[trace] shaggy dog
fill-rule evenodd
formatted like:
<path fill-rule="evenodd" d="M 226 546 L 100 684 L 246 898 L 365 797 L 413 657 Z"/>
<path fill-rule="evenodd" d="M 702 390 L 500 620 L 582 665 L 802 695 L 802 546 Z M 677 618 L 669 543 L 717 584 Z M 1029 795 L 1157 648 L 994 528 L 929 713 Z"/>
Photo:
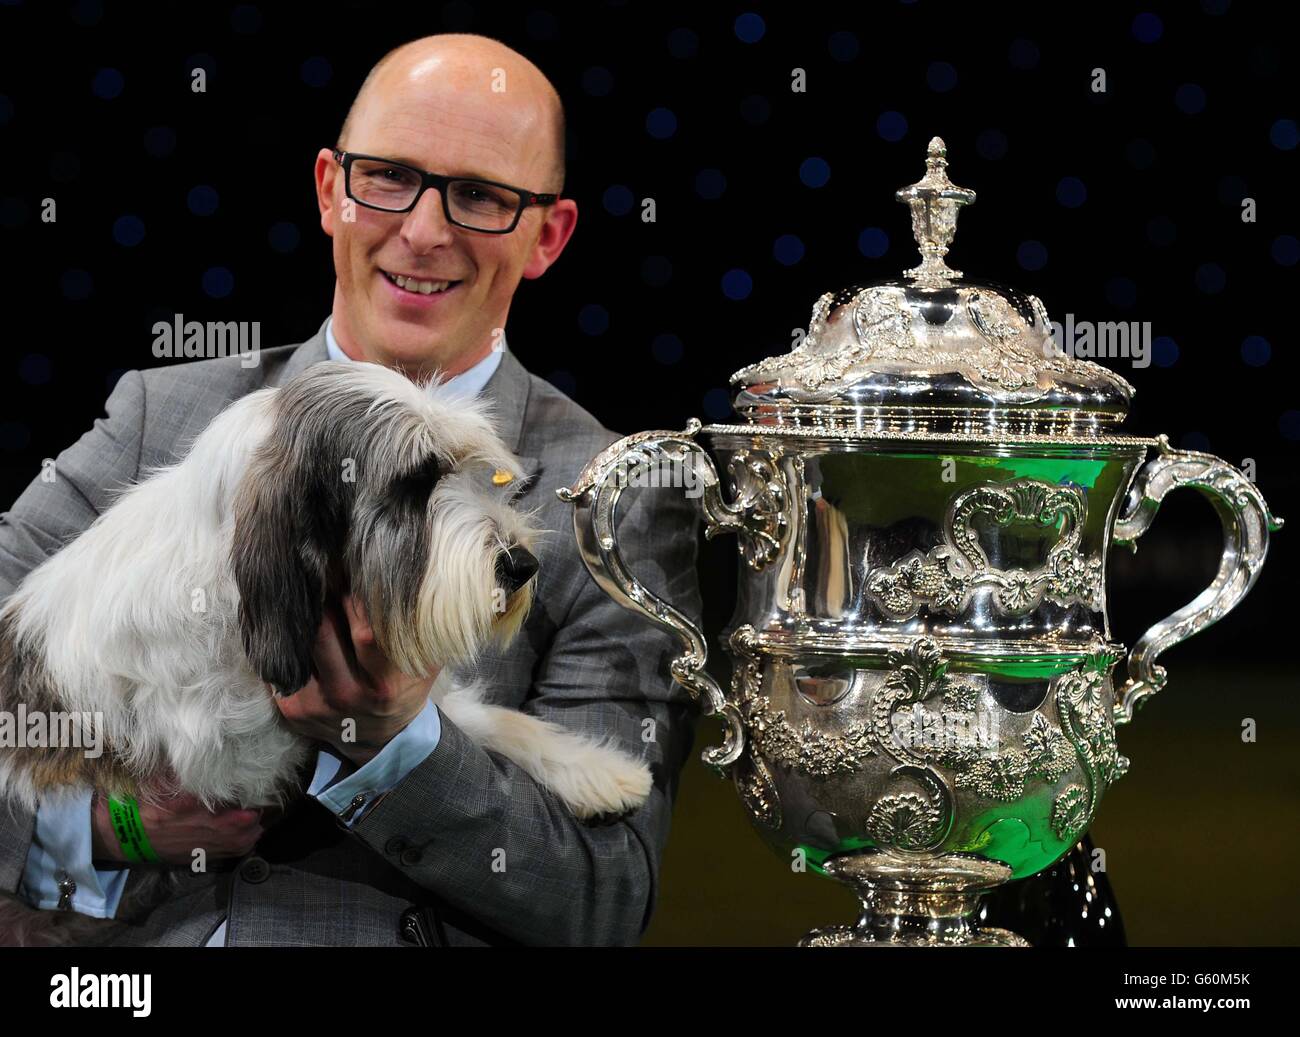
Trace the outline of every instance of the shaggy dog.
<path fill-rule="evenodd" d="M 261 389 L 231 404 L 197 437 L 185 458 L 126 490 L 83 534 L 29 574 L 0 611 L 0 712 L 70 716 L 74 743 L 40 748 L 0 747 L 0 795 L 35 809 L 42 794 L 87 784 L 104 793 L 148 798 L 159 775 L 208 805 L 279 806 L 294 794 L 311 743 L 286 727 L 267 687 L 289 695 L 310 680 L 314 642 L 327 596 L 351 592 L 369 617 L 379 647 L 405 673 L 416 676 L 472 660 L 491 641 L 504 645 L 518 632 L 530 605 L 537 562 L 529 548 L 541 532 L 473 477 L 476 470 L 511 469 L 514 459 L 493 431 L 488 404 L 435 381 L 419 385 L 378 364 L 323 362 L 279 388 Z M 430 692 L 443 714 L 481 745 L 511 759 L 583 819 L 635 809 L 651 791 L 651 776 L 643 760 L 524 713 L 485 703 L 481 686 L 458 687 L 441 674 Z M 85 941 L 93 921 L 63 912 L 34 912 L 0 900 L 0 943 Z M 105 750 L 96 756 L 83 748 L 99 741 Z"/>

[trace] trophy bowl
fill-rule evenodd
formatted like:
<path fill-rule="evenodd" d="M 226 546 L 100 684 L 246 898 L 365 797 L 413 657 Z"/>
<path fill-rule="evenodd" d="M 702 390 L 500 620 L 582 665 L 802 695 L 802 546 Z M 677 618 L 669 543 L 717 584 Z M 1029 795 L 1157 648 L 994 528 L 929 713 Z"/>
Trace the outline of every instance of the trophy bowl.
<path fill-rule="evenodd" d="M 980 896 L 1002 883 L 1035 874 L 1057 862 L 1087 831 L 1105 790 L 1130 764 L 1118 751 L 1114 730 L 1167 681 L 1158 655 L 1228 613 L 1254 585 L 1278 520 L 1248 477 L 1219 458 L 1120 431 L 1134 390 L 1118 374 L 1060 349 L 1042 301 L 1011 288 L 968 279 L 944 263 L 959 211 L 975 194 L 948 181 L 944 143 L 936 137 L 928 148 L 926 175 L 896 196 L 909 206 L 922 262 L 900 278 L 823 295 L 791 352 L 753 364 L 734 374 L 736 423 L 634 434 L 603 450 L 559 496 L 574 506 L 574 534 L 591 575 L 610 596 L 682 640 L 671 673 L 725 729 L 723 745 L 704 751 L 704 763 L 733 780 L 757 832 L 779 853 L 853 886 L 862 904 L 856 923 L 812 930 L 802 945 L 1024 945 L 1021 936 L 975 923 Z M 734 616 L 722 634 L 733 669 L 727 694 L 706 673 L 707 642 L 696 624 L 640 584 L 618 553 L 615 516 L 622 491 L 648 484 L 691 487 L 708 537 L 735 532 L 741 561 Z M 1224 526 L 1225 546 L 1217 575 L 1194 601 L 1144 634 L 1130 651 L 1111 640 L 1106 610 L 1106 562 L 1111 545 L 1136 546 L 1169 490 L 1191 486 L 1209 498 Z"/>

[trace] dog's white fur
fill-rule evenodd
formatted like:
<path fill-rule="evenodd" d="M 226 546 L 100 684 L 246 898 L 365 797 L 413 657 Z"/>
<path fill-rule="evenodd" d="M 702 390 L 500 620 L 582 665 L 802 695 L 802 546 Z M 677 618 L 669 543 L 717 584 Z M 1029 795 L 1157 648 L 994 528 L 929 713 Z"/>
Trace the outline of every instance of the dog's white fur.
<path fill-rule="evenodd" d="M 446 717 L 482 746 L 511 759 L 582 818 L 634 809 L 652 788 L 646 763 L 611 745 L 483 700 L 482 684 L 459 687 L 447 676 L 453 665 L 471 661 L 491 639 L 506 644 L 524 622 L 535 580 L 512 592 L 504 613 L 495 608 L 499 557 L 509 546 L 531 546 L 539 533 L 530 519 L 478 487 L 469 475 L 477 464 L 511 470 L 514 460 L 494 432 L 489 405 L 435 382 L 419 385 L 377 364 L 316 364 L 287 387 L 256 391 L 230 405 L 199 435 L 182 461 L 155 471 L 129 489 L 82 535 L 28 575 L 0 612 L 1 705 L 103 715 L 102 739 L 113 769 L 89 772 L 69 756 L 58 766 L 33 766 L 34 749 L 0 749 L 0 794 L 36 809 L 43 789 L 63 781 L 117 784 L 126 775 L 139 795 L 154 774 L 173 771 L 177 786 L 209 804 L 274 805 L 292 793 L 311 744 L 285 726 L 266 686 L 267 666 L 279 672 L 285 632 L 262 628 L 278 621 L 252 597 L 272 602 L 283 579 L 289 601 L 298 583 L 279 569 L 324 550 L 311 536 L 320 509 L 278 495 L 319 492 L 325 502 L 347 492 L 348 541 L 334 548 L 365 605 L 381 648 L 407 673 L 420 674 L 444 667 L 430 694 Z M 356 489 L 325 485 L 332 475 L 321 459 L 341 438 L 355 453 Z M 393 479 L 437 465 L 427 503 L 416 474 L 407 511 L 392 505 Z M 283 559 L 277 540 L 303 538 Z M 287 520 L 288 530 L 265 529 L 276 515 Z M 403 549 L 426 557 L 388 558 Z M 240 575 L 248 601 L 241 613 Z M 250 531 L 265 548 L 249 547 Z"/>

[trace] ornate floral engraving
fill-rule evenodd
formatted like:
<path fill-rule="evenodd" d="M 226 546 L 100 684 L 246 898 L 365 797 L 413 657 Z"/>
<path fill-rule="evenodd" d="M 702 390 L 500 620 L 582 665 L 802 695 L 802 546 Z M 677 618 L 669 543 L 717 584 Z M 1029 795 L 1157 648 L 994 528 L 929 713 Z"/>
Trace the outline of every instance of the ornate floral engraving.
<path fill-rule="evenodd" d="M 1033 350 L 1033 343 L 1043 341 L 1042 328 L 1035 337 L 1030 326 L 1005 297 L 993 293 L 973 291 L 966 298 L 967 311 L 972 322 L 989 344 L 975 353 L 973 362 L 980 377 L 1004 389 L 1013 391 L 1037 385 L 1044 350 Z"/>
<path fill-rule="evenodd" d="M 1098 788 L 1120 777 L 1128 762 L 1115 754 L 1114 729 L 1102 704 L 1106 673 L 1116 657 L 1102 654 L 1092 657 L 1081 669 L 1057 678 L 1058 713 L 1067 726 L 1065 734 L 1042 713 L 1035 714 L 1018 743 L 1003 746 L 982 731 L 977 714 L 978 694 L 967 682 L 954 681 L 946 676 L 947 664 L 932 641 L 922 638 L 911 648 L 906 659 L 890 675 L 879 709 L 891 713 L 909 704 L 914 707 L 910 716 L 905 711 L 893 719 L 890 752 L 901 742 L 904 752 L 928 765 L 936 764 L 952 771 L 956 788 L 970 790 L 988 799 L 1011 802 L 1023 796 L 1030 778 L 1053 784 L 1080 764 Z M 1066 811 L 1076 800 L 1068 787 L 1059 797 L 1053 816 L 1075 817 Z M 950 737 L 934 738 L 927 737 L 928 726 L 942 723 Z M 1083 789 L 1084 825 L 1096 805 Z M 921 709 L 920 703 L 933 704 L 942 700 L 942 717 Z M 970 732 L 972 737 L 963 740 L 951 738 L 953 730 Z M 873 711 L 879 737 L 882 712 Z M 907 747 L 921 744 L 923 752 Z"/>
<path fill-rule="evenodd" d="M 966 682 L 951 681 L 942 674 L 948 664 L 940 662 L 929 663 L 943 693 L 941 714 L 915 707 L 910 715 L 905 711 L 894 718 L 893 731 L 906 744 L 923 747 L 922 760 L 952 770 L 957 789 L 968 789 L 993 800 L 1012 801 L 1024 794 L 1026 781 L 1034 775 L 1053 783 L 1075 766 L 1075 753 L 1069 741 L 1043 714 L 1035 714 L 1019 745 L 1001 747 L 996 738 L 979 722 L 977 689 Z M 932 727 L 937 737 L 929 735 Z"/>
<path fill-rule="evenodd" d="M 834 350 L 823 349 L 820 342 L 834 299 L 833 293 L 824 294 L 815 305 L 807 334 L 790 353 L 767 358 L 736 373 L 731 382 L 755 382 L 766 376 L 783 376 L 791 378 L 806 390 L 812 391 L 842 379 L 853 365 L 876 354 L 889 358 L 902 358 L 913 353 L 912 314 L 905 304 L 901 292 L 895 289 L 871 288 L 860 292 L 854 299 L 853 320 L 858 339 Z"/>
<path fill-rule="evenodd" d="M 1090 816 L 1089 801 L 1087 791 L 1080 785 L 1074 784 L 1069 786 L 1059 794 L 1053 802 L 1050 820 L 1054 833 L 1061 839 L 1076 838 L 1070 833 L 1081 833 L 1087 826 Z"/>
<path fill-rule="evenodd" d="M 1082 772 L 1083 782 L 1073 781 L 1056 795 L 1049 819 L 1059 838 L 1074 839 L 1091 820 L 1103 789 L 1127 771 L 1128 761 L 1117 753 L 1111 712 L 1106 706 L 1107 675 L 1118 657 L 1105 651 L 1092 655 L 1077 669 L 1054 678 L 1053 692 L 1059 727 L 1043 712 L 1036 712 L 1018 736 L 1005 741 L 985 725 L 997 712 L 982 704 L 979 687 L 974 681 L 954 678 L 936 640 L 920 636 L 907 649 L 887 655 L 888 671 L 872 696 L 864 719 L 835 734 L 820 730 L 809 720 L 793 723 L 761 693 L 761 662 L 754 628 L 744 625 L 732 635 L 731 644 L 737 663 L 733 678 L 733 697 L 748 734 L 752 760 L 748 756 L 736 773 L 737 786 L 758 823 L 777 827 L 782 822 L 775 784 L 765 762 L 796 769 L 820 780 L 857 771 L 872 757 L 883 753 L 897 762 L 890 774 L 891 789 L 874 801 L 863 829 L 879 846 L 918 852 L 940 846 L 953 827 L 958 789 L 995 801 L 1012 803 L 1027 794 L 1031 781 L 1049 787 L 1068 775 Z"/>
<path fill-rule="evenodd" d="M 776 763 L 799 769 L 816 778 L 828 778 L 838 773 L 850 773 L 860 769 L 864 760 L 874 755 L 876 751 L 870 732 L 865 724 L 853 725 L 844 736 L 827 734 L 817 730 L 808 719 L 797 728 L 786 720 L 784 710 L 773 711 L 766 695 L 743 701 L 742 714 L 756 751 Z"/>
<path fill-rule="evenodd" d="M 957 760 L 945 755 L 944 761 L 955 769 L 957 787 L 971 790 L 987 798 L 1002 801 L 1013 801 L 1024 794 L 1026 782 L 1034 776 L 1047 783 L 1055 782 L 1075 766 L 1075 755 L 1070 743 L 1055 726 L 1039 713 L 1034 718 L 1020 745 L 1012 747 L 970 760 Z"/>
<path fill-rule="evenodd" d="M 894 772 L 895 777 L 910 777 L 922 786 L 928 795 L 898 794 L 884 796 L 877 801 L 867 821 L 867 830 L 883 845 L 912 850 L 927 849 L 939 845 L 951 829 L 954 815 L 952 782 L 931 766 L 932 752 L 924 735 L 924 721 L 920 733 L 899 722 L 900 710 L 913 705 L 912 718 L 926 715 L 920 705 L 937 698 L 946 706 L 975 703 L 976 693 L 947 676 L 948 664 L 934 639 L 921 637 L 904 652 L 891 652 L 886 658 L 891 671 L 871 701 L 871 723 L 880 746 L 902 764 Z"/>
<path fill-rule="evenodd" d="M 825 779 L 837 774 L 856 772 L 877 751 L 869 722 L 865 721 L 849 726 L 843 735 L 820 731 L 807 719 L 798 727 L 787 719 L 784 710 L 773 709 L 769 697 L 761 694 L 761 675 L 758 657 L 751 651 L 753 628 L 741 627 L 732 635 L 731 644 L 736 660 L 732 684 L 733 697 L 749 735 L 749 740 L 755 754 L 780 765 L 798 769 L 816 778 Z"/>
<path fill-rule="evenodd" d="M 1052 338 L 1052 326 L 1044 305 L 1036 296 L 1027 296 L 1034 321 L 1032 325 L 1004 296 L 992 292 L 973 290 L 966 297 L 967 314 L 989 346 L 975 352 L 972 362 L 980 377 L 1010 392 L 1037 386 L 1047 375 L 1056 374 L 1075 379 L 1099 376 L 1131 396 L 1135 390 L 1125 379 L 1101 365 L 1072 357 L 1060 351 Z"/>
<path fill-rule="evenodd" d="M 951 693 L 955 683 L 947 674 L 949 664 L 943 657 L 937 643 L 932 638 L 920 637 L 904 652 L 892 652 L 886 657 L 890 671 L 882 686 L 874 695 L 871 706 L 871 720 L 879 743 L 887 748 L 897 758 L 925 762 L 925 754 L 916 752 L 914 739 L 899 738 L 894 715 L 905 707 Z"/>
<path fill-rule="evenodd" d="M 985 485 L 961 492 L 950 504 L 943 531 L 943 543 L 924 555 L 915 550 L 896 564 L 867 578 L 867 591 L 891 618 L 906 619 L 917 615 L 923 607 L 958 616 L 967 608 L 975 588 L 990 585 L 996 588 L 993 601 L 1007 614 L 1018 615 L 1033 610 L 1044 598 L 1056 604 L 1082 603 L 1094 610 L 1099 609 L 1102 586 L 1102 563 L 1100 557 L 1086 558 L 1078 549 L 1087 513 L 1086 494 L 1078 487 L 1057 486 L 1028 478 L 1005 483 Z M 1062 523 L 1061 537 L 1049 551 L 1043 565 L 1035 570 L 1001 570 L 991 567 L 972 521 L 979 514 L 989 515 L 1000 528 L 1022 522 L 1047 528 Z"/>
<path fill-rule="evenodd" d="M 1005 298 L 999 295 L 974 291 L 967 297 L 967 307 L 973 321 L 982 334 L 997 346 L 1029 332 L 1029 326 L 1016 310 Z"/>
<path fill-rule="evenodd" d="M 860 348 L 859 357 L 869 357 L 879 355 L 890 357 L 902 357 L 915 345 L 911 312 L 904 304 L 898 293 L 879 289 L 866 289 L 857 296 L 853 309 L 853 321 Z"/>
<path fill-rule="evenodd" d="M 1109 669 L 1116 659 L 1104 654 L 1096 658 L 1088 667 L 1062 676 L 1057 683 L 1056 696 L 1058 711 L 1065 734 L 1075 749 L 1087 782 L 1086 788 L 1076 784 L 1067 787 L 1053 803 L 1052 822 L 1054 831 L 1062 839 L 1076 839 L 1093 817 L 1104 789 L 1128 771 L 1130 761 L 1117 752 L 1112 711 L 1106 707 L 1103 693 Z"/>
<path fill-rule="evenodd" d="M 778 829 L 782 822 L 782 814 L 777 789 L 767 768 L 762 759 L 755 755 L 751 745 L 738 762 L 734 773 L 736 785 L 740 795 L 756 821 L 767 828 Z"/>
<path fill-rule="evenodd" d="M 713 500 L 706 496 L 704 507 L 706 522 L 705 536 L 710 539 L 721 532 L 737 531 L 742 556 L 751 569 L 760 570 L 776 559 L 784 542 L 789 522 L 786 512 L 786 495 L 774 457 L 765 452 L 753 452 L 742 450 L 732 455 L 728 463 L 734 494 L 733 501 L 724 511 L 711 506 Z"/>
<path fill-rule="evenodd" d="M 904 364 L 919 371 L 957 370 L 973 383 L 995 393 L 1034 394 L 1049 389 L 1059 375 L 1068 385 L 1104 380 L 1130 398 L 1135 390 L 1127 380 L 1104 366 L 1063 353 L 1052 338 L 1052 325 L 1041 299 L 1026 296 L 1032 322 L 1004 295 L 967 286 L 957 288 L 970 324 L 979 334 L 973 341 L 959 337 L 941 349 L 915 330 L 913 309 L 903 288 L 884 285 L 864 287 L 846 299 L 828 291 L 815 302 L 808 331 L 790 353 L 774 355 L 735 372 L 731 384 L 751 384 L 768 379 L 788 379 L 806 390 L 841 389 L 846 382 L 875 370 L 877 364 Z M 855 336 L 845 337 L 834 347 L 822 342 L 831 313 L 840 305 L 850 305 Z"/>
<path fill-rule="evenodd" d="M 882 845 L 904 849 L 921 849 L 933 839 L 933 834 L 943 821 L 940 810 L 924 797 L 911 793 L 882 796 L 875 804 L 865 824 L 865 830 L 871 838 Z"/>

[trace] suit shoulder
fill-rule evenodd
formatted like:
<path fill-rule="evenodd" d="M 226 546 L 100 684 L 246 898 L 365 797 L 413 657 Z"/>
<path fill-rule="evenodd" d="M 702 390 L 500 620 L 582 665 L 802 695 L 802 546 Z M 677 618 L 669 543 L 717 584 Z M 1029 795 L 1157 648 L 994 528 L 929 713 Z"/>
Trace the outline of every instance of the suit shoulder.
<path fill-rule="evenodd" d="M 184 390 L 203 389 L 225 393 L 232 400 L 259 388 L 281 369 L 300 345 L 294 344 L 260 350 L 254 355 L 258 362 L 250 364 L 247 357 L 236 354 L 229 356 L 158 365 L 139 369 L 148 391 L 168 394 L 178 389 Z"/>
<path fill-rule="evenodd" d="M 142 369 L 140 373 L 145 389 L 142 465 L 150 466 L 174 462 L 187 451 L 193 440 L 214 417 L 233 402 L 275 381 L 286 362 L 300 346 L 291 345 L 260 350 L 256 355 L 258 364 L 249 366 L 245 357 L 238 355 L 171 364 Z"/>
<path fill-rule="evenodd" d="M 544 379 L 530 372 L 530 385 L 528 410 L 525 416 L 523 433 L 525 444 L 533 447 L 529 452 L 557 451 L 577 455 L 587 451 L 588 459 L 620 438 L 620 434 L 605 427 L 595 416 Z"/>

